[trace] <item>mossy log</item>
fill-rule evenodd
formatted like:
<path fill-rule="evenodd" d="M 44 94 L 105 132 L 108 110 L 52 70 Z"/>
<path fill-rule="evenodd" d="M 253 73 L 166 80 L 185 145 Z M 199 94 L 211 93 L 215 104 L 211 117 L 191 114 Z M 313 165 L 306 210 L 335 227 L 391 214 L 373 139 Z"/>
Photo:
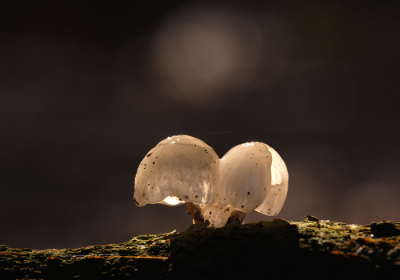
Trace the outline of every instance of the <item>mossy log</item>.
<path fill-rule="evenodd" d="M 207 224 L 197 224 L 180 233 L 174 232 L 155 235 L 140 235 L 127 242 L 117 244 L 99 245 L 75 249 L 61 249 L 40 250 L 10 248 L 0 244 L 0 279 L 213 279 L 218 277 L 224 279 L 241 279 L 251 277 L 266 279 L 273 277 L 305 277 L 313 279 L 346 279 L 353 278 L 376 279 L 383 277 L 393 277 L 400 275 L 400 223 L 396 223 L 384 221 L 367 225 L 352 225 L 326 220 L 321 220 L 309 215 L 303 222 L 292 222 L 279 219 L 241 225 L 230 225 L 219 229 L 207 228 Z"/>

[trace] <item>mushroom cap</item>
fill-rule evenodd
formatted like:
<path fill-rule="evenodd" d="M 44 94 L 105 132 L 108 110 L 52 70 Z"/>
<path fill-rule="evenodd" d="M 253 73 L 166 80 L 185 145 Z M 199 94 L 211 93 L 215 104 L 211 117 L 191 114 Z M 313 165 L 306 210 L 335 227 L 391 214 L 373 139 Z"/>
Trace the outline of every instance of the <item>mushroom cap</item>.
<path fill-rule="evenodd" d="M 255 209 L 256 211 L 266 215 L 273 216 L 277 215 L 281 210 L 285 202 L 288 190 L 288 185 L 289 177 L 287 168 L 284 161 L 280 156 L 273 148 L 268 146 L 268 148 L 272 156 L 271 175 L 271 186 L 268 188 L 266 200 L 257 208 Z"/>
<path fill-rule="evenodd" d="M 216 194 L 215 187 L 218 181 L 219 171 L 219 158 L 212 148 L 202 141 L 196 138 L 186 135 L 175 135 L 167 138 L 158 143 L 154 148 L 149 151 L 140 164 L 136 173 L 135 182 L 134 201 L 139 206 L 143 206 L 149 204 L 161 203 L 166 205 L 173 206 L 187 202 L 191 202 L 199 204 L 212 204 L 215 200 Z"/>
<path fill-rule="evenodd" d="M 272 156 L 268 145 L 260 142 L 249 142 L 234 147 L 226 153 L 224 157 L 220 160 L 220 183 L 217 190 L 217 195 L 218 205 L 224 209 L 229 206 L 246 213 L 252 211 L 261 205 L 265 200 L 271 186 L 271 170 Z"/>

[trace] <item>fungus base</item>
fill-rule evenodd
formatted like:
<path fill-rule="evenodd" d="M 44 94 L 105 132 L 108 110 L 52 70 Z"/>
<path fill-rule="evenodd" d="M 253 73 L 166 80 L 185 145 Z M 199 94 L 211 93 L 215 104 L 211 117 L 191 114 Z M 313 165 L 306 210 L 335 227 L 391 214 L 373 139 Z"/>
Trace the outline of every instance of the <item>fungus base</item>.
<path fill-rule="evenodd" d="M 205 215 L 205 209 L 200 207 L 199 205 L 192 203 L 188 202 L 190 203 L 187 203 L 188 210 L 188 214 L 192 216 L 194 225 L 195 224 L 204 223 L 208 220 L 210 222 L 210 226 L 213 227 L 213 223 L 209 220 L 213 218 L 213 215 L 209 215 Z M 227 220 L 224 226 L 228 225 L 232 225 L 234 224 L 239 225 L 244 223 L 244 219 L 246 215 L 246 213 L 241 211 L 235 210 L 231 210 L 228 214 Z M 225 212 L 222 208 L 219 212 Z M 215 217 L 217 215 L 215 214 L 214 214 Z"/>

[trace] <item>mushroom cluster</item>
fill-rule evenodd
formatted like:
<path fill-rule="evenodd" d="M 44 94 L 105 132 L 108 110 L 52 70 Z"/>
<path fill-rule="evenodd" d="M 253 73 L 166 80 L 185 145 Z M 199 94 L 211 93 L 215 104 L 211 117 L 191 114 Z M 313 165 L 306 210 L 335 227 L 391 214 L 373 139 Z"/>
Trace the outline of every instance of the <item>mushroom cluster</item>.
<path fill-rule="evenodd" d="M 186 203 L 195 224 L 209 221 L 211 227 L 222 227 L 229 224 L 242 224 L 247 213 L 255 210 L 266 215 L 273 216 L 279 213 L 285 201 L 288 189 L 288 173 L 285 163 L 276 151 L 266 144 L 259 142 L 251 142 L 238 145 L 230 150 L 220 159 L 212 148 L 199 139 L 186 135 L 179 135 L 169 137 L 159 143 L 151 150 L 147 154 L 139 165 L 135 179 L 134 201 L 136 205 L 141 206 L 158 203 L 174 206 Z"/>

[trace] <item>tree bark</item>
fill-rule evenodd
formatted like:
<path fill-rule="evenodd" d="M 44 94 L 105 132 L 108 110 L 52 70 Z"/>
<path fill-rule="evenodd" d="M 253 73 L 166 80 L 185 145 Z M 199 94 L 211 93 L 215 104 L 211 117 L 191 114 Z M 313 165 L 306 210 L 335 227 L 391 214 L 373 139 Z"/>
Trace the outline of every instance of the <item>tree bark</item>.
<path fill-rule="evenodd" d="M 374 279 L 385 277 L 392 277 L 400 275 L 400 224 L 384 221 L 367 225 L 348 225 L 344 223 L 318 219 L 309 215 L 303 222 L 290 222 L 283 220 L 264 221 L 242 225 L 229 225 L 220 229 L 207 228 L 208 223 L 201 223 L 190 226 L 187 230 L 181 233 L 174 232 L 155 235 L 142 235 L 120 244 L 99 245 L 75 249 L 47 250 L 18 249 L 0 245 L 0 279 L 18 278 L 39 279 L 167 279 L 240 279 L 254 277 L 265 279 L 275 277 L 286 279 L 290 277 L 305 277 L 313 279 L 342 279 L 355 278 Z"/>

